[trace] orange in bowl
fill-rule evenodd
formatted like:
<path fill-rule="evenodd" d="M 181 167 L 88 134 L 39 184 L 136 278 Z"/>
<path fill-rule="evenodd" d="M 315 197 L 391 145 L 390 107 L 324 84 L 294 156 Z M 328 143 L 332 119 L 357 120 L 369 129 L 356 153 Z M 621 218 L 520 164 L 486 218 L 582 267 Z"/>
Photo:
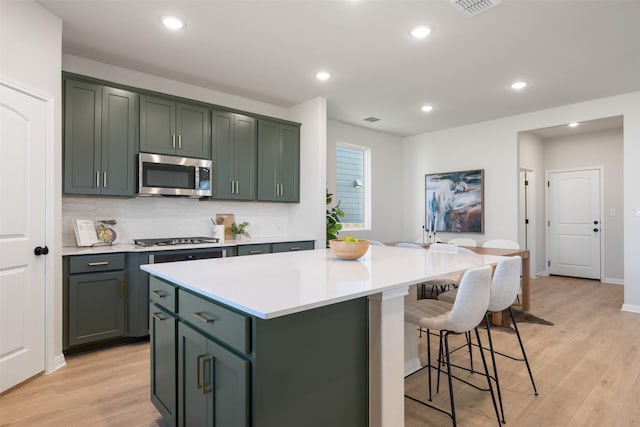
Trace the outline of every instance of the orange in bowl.
<path fill-rule="evenodd" d="M 369 247 L 369 240 L 359 240 L 356 242 L 352 242 L 340 240 L 330 240 L 329 243 L 331 252 L 336 256 L 342 259 L 353 260 L 362 257 L 367 251 Z"/>

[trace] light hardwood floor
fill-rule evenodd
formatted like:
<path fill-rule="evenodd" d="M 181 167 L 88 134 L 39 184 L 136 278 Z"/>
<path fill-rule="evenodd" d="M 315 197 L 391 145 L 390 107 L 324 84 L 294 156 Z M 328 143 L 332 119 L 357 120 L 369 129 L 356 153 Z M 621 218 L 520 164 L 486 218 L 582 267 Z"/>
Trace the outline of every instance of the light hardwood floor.
<path fill-rule="evenodd" d="M 640 315 L 620 311 L 623 299 L 623 287 L 585 280 L 553 277 L 532 280 L 532 313 L 555 324 L 550 326 L 527 323 L 519 323 L 540 395 L 534 397 L 524 364 L 502 358 L 498 359 L 507 424 L 516 426 L 640 426 Z M 165 426 L 149 400 L 149 382 L 148 343 L 139 343 L 66 358 L 68 366 L 50 375 L 42 375 L 0 396 L 0 426 Z M 479 392 L 461 383 L 454 383 L 459 426 L 497 426 L 488 393 Z M 405 399 L 406 426 L 450 426 L 449 417 Z M 493 335 L 496 348 L 517 353 L 518 346 L 515 335 L 497 330 Z M 406 391 L 417 396 L 426 395 L 426 374 L 420 373 L 406 380 Z M 446 383 L 434 403 L 448 407 L 448 397 Z M 466 363 L 466 355 L 461 350 L 455 356 L 461 364 Z M 475 375 L 472 380 L 481 381 L 482 377 Z M 475 359 L 479 365 L 480 359 L 477 353 Z"/>

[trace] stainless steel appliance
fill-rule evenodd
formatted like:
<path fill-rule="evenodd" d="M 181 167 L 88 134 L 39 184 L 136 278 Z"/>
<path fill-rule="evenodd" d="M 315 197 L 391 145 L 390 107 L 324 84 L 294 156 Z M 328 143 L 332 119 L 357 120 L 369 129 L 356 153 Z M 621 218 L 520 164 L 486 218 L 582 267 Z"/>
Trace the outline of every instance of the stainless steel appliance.
<path fill-rule="evenodd" d="M 155 195 L 201 197 L 212 196 L 212 160 L 207 160 L 146 153 L 139 153 L 138 184 L 138 195 L 150 196 Z"/>
<path fill-rule="evenodd" d="M 144 247 L 160 246 L 164 246 L 185 245 L 195 244 L 218 243 L 220 239 L 212 237 L 178 237 L 176 238 L 165 238 L 143 239 L 134 239 L 134 244 Z"/>

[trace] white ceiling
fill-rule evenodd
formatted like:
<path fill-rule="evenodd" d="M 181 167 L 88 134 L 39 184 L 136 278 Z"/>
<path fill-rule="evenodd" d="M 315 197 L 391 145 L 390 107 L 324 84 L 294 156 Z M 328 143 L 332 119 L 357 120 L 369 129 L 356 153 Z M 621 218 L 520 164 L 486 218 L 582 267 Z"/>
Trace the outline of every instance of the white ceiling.
<path fill-rule="evenodd" d="M 411 135 L 640 90 L 640 1 L 532 0 L 504 0 L 502 4 L 475 16 L 466 16 L 446 0 L 407 1 L 403 0 L 312 0 L 110 1 L 39 0 L 44 7 L 63 19 L 63 52 L 288 107 L 321 95 L 328 99 L 328 117 L 397 135 Z M 174 14 L 185 20 L 186 28 L 179 32 L 169 32 L 160 25 L 159 17 Z M 424 41 L 409 39 L 409 28 L 418 24 L 428 24 L 434 32 Z M 531 86 L 520 92 L 511 91 L 508 84 L 517 79 L 529 80 Z M 322 68 L 331 72 L 333 78 L 322 83 L 313 77 Z M 434 112 L 420 113 L 421 104 L 434 104 Z M 362 120 L 370 115 L 382 119 L 372 124 Z"/>

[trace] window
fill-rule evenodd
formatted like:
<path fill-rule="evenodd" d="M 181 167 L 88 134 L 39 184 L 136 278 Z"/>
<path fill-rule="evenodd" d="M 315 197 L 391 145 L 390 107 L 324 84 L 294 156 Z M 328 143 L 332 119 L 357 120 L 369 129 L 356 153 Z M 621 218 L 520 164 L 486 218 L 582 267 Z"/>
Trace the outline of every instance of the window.
<path fill-rule="evenodd" d="M 371 225 L 370 214 L 370 148 L 338 142 L 336 146 L 336 200 L 340 202 L 340 207 L 346 215 L 342 218 L 343 230 L 369 230 Z"/>

